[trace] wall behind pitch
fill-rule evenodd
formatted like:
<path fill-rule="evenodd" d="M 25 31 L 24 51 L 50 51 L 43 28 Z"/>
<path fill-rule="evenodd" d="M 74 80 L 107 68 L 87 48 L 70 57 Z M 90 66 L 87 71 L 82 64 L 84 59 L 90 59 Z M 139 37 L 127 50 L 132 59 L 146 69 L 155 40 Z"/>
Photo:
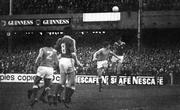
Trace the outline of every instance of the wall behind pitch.
<path fill-rule="evenodd" d="M 48 19 L 59 19 L 66 18 L 70 19 L 70 24 L 74 29 L 75 30 L 98 30 L 121 29 L 137 29 L 138 25 L 137 27 L 138 16 L 137 12 L 121 12 L 121 17 L 120 21 L 99 22 L 89 22 L 87 23 L 83 22 L 83 15 L 82 13 L 76 14 L 48 14 L 28 15 L 14 15 L 10 17 L 11 16 L 0 16 L 0 31 L 61 31 L 66 25 L 59 25 L 43 26 L 39 25 L 29 26 L 18 26 L 10 27 L 6 25 L 8 23 L 3 23 L 9 20 L 14 20 L 31 19 L 35 20 Z M 163 29 L 164 28 L 180 28 L 180 11 L 145 11 L 147 12 L 142 12 L 142 28 L 148 29 L 155 28 Z"/>

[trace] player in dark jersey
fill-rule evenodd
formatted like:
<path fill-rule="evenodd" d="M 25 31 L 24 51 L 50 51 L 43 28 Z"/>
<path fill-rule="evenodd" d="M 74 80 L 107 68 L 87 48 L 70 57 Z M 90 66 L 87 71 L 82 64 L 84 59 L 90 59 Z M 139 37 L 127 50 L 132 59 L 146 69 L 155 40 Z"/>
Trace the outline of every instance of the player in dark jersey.
<path fill-rule="evenodd" d="M 44 47 L 39 50 L 39 54 L 36 59 L 35 64 L 39 66 L 38 67 L 36 77 L 34 81 L 34 84 L 32 88 L 33 98 L 33 100 L 32 100 L 30 105 L 32 106 L 37 102 L 38 102 L 37 94 L 39 90 L 39 86 L 38 86 L 41 80 L 44 79 L 44 92 L 43 94 L 44 96 L 47 95 L 48 99 L 51 97 L 50 90 L 51 81 L 53 77 L 54 68 L 57 64 L 58 65 L 57 53 L 56 50 L 51 47 Z"/>
<path fill-rule="evenodd" d="M 120 59 L 117 63 L 117 58 L 113 57 L 112 57 L 111 61 L 113 62 L 114 72 L 117 72 L 117 86 L 119 82 L 119 77 L 121 73 L 122 64 L 124 59 L 125 51 L 125 47 L 126 43 L 121 40 L 121 36 L 120 38 L 117 43 L 116 41 L 114 44 L 114 51 L 118 56 L 119 60 Z"/>
<path fill-rule="evenodd" d="M 59 66 L 61 79 L 59 85 L 57 86 L 56 95 L 56 99 L 60 100 L 61 96 L 58 96 L 59 93 L 61 95 L 65 87 L 65 95 L 63 100 L 61 100 L 65 103 L 69 103 L 71 102 L 71 98 L 75 90 L 75 64 L 82 66 L 82 65 L 77 58 L 76 51 L 76 42 L 70 35 L 70 34 L 72 31 L 71 27 L 66 27 L 64 30 L 64 35 L 63 37 L 58 39 L 56 43 L 56 49 L 61 55 L 61 57 L 59 61 Z M 66 81 L 68 81 L 67 83 L 66 85 Z"/>

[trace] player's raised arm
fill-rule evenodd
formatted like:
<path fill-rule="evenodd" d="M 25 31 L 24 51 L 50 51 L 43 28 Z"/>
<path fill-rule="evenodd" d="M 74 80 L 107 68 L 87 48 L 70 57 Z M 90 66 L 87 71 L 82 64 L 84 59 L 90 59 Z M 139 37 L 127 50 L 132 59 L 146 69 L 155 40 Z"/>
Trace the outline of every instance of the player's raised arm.
<path fill-rule="evenodd" d="M 110 54 L 114 56 L 119 60 L 121 60 L 119 58 L 114 52 L 110 51 Z"/>
<path fill-rule="evenodd" d="M 83 66 L 80 62 L 77 57 L 76 50 L 77 52 L 76 47 L 76 42 L 73 38 L 73 44 L 71 45 L 73 45 L 71 49 L 71 53 L 77 65 L 81 66 L 82 67 Z"/>
<path fill-rule="evenodd" d="M 102 51 L 104 49 L 100 49 L 94 53 L 93 57 L 93 61 L 96 61 L 97 59 L 97 55 L 99 55 Z"/>
<path fill-rule="evenodd" d="M 59 41 L 60 43 L 61 38 L 59 38 L 56 42 L 55 46 L 53 47 L 58 51 L 59 51 L 61 47 Z"/>
<path fill-rule="evenodd" d="M 58 67 L 59 69 L 59 63 L 58 59 L 59 59 L 56 49 L 55 51 L 53 59 L 54 57 L 53 62 L 54 60 L 54 69 L 58 71 L 57 72 L 59 72 L 58 69 L 59 71 Z"/>
<path fill-rule="evenodd" d="M 43 49 L 42 47 L 39 51 L 39 53 L 35 61 L 35 64 L 38 64 L 42 58 L 43 54 Z"/>
<path fill-rule="evenodd" d="M 61 58 L 61 54 L 60 54 L 57 56 L 58 60 Z"/>
<path fill-rule="evenodd" d="M 54 60 L 55 65 L 58 65 L 59 61 L 58 63 L 58 57 L 57 52 L 58 51 L 54 50 L 55 51 L 55 55 Z"/>
<path fill-rule="evenodd" d="M 77 65 L 83 67 L 83 64 L 81 64 L 77 57 L 76 53 L 72 53 L 72 55 Z"/>

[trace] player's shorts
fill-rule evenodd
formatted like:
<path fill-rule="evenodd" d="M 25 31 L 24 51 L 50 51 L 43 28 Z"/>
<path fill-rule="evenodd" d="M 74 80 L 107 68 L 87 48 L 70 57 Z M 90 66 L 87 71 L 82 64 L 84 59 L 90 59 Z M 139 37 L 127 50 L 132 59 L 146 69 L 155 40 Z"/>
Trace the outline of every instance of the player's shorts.
<path fill-rule="evenodd" d="M 117 62 L 122 63 L 124 59 L 124 56 L 118 56 L 119 59 L 121 59 Z M 114 56 L 113 55 L 111 60 L 112 62 L 116 62 L 118 59 Z"/>
<path fill-rule="evenodd" d="M 37 76 L 38 76 L 42 78 L 53 79 L 53 77 L 54 69 L 51 67 L 39 66 L 37 70 Z"/>
<path fill-rule="evenodd" d="M 60 73 L 70 73 L 75 72 L 75 70 L 74 63 L 75 63 L 74 59 L 70 58 L 62 58 L 60 59 L 59 60 L 59 65 Z"/>
<path fill-rule="evenodd" d="M 106 60 L 102 60 L 104 61 L 97 61 L 97 67 L 98 69 L 103 67 L 106 68 L 108 67 L 108 61 Z"/>
<path fill-rule="evenodd" d="M 60 80 L 60 84 L 65 85 L 66 82 L 68 84 L 65 86 L 70 87 L 71 87 L 75 85 L 75 70 L 74 63 L 75 63 L 74 59 L 70 58 L 61 58 L 59 61 L 59 66 L 61 79 Z"/>

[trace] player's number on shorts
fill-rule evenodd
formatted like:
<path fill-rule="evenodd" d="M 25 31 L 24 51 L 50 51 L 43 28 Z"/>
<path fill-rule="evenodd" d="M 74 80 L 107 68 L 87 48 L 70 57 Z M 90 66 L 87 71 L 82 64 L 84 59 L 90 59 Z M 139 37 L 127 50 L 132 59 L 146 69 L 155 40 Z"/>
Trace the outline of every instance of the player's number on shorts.
<path fill-rule="evenodd" d="M 50 59 L 51 61 L 53 53 L 52 51 L 47 51 L 48 54 L 47 59 Z"/>
<path fill-rule="evenodd" d="M 66 47 L 65 43 L 62 43 L 61 46 L 61 50 L 63 54 L 66 54 Z"/>

